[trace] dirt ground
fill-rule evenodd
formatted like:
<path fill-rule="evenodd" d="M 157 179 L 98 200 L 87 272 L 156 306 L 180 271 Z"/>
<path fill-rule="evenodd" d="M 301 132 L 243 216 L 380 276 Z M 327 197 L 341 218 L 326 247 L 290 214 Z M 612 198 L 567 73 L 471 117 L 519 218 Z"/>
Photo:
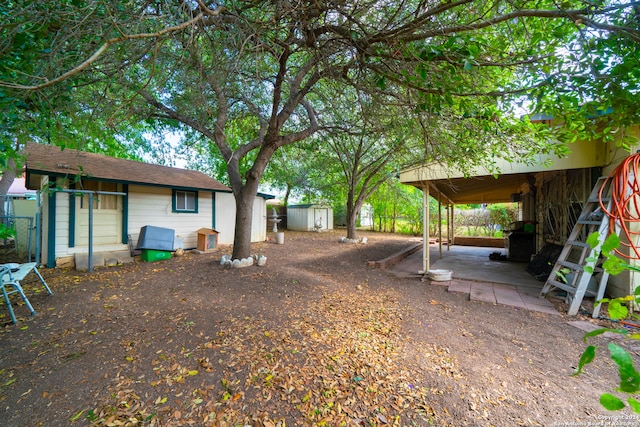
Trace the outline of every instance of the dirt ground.
<path fill-rule="evenodd" d="M 447 292 L 447 287 L 401 278 L 368 266 L 367 261 L 381 259 L 413 244 L 408 237 L 362 232 L 368 244 L 339 243 L 343 230 L 323 233 L 285 232 L 285 245 L 266 242 L 253 246 L 255 252 L 268 256 L 265 267 L 223 268 L 218 261 L 229 248 L 206 254 L 190 254 L 152 263 L 139 262 L 87 272 L 41 269 L 55 295 L 49 296 L 34 282 L 25 284 L 27 294 L 39 315 L 32 317 L 14 300 L 19 323 L 12 325 L 5 307 L 0 305 L 0 426 L 82 426 L 86 425 L 205 426 L 483 426 L 640 425 L 640 419 L 629 412 L 608 413 L 599 406 L 599 394 L 614 391 L 618 374 L 606 355 L 607 338 L 597 337 L 589 342 L 600 345 L 597 358 L 579 377 L 571 376 L 585 346 L 583 332 L 567 324 L 568 317 L 526 311 L 513 307 L 470 301 L 467 295 Z"/>

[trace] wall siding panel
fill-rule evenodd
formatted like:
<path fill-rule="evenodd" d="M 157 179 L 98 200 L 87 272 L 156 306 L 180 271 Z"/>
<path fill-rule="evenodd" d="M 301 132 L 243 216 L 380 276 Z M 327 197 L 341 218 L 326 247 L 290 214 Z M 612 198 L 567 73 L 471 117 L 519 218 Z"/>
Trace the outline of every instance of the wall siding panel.
<path fill-rule="evenodd" d="M 180 213 L 172 212 L 172 192 L 171 188 L 147 187 L 129 185 L 129 231 L 135 244 L 141 228 L 148 225 L 173 229 L 177 238 L 182 240 L 184 249 L 196 248 L 197 238 L 197 230 L 201 228 L 211 228 L 213 215 L 211 192 L 198 191 L 198 213 Z"/>

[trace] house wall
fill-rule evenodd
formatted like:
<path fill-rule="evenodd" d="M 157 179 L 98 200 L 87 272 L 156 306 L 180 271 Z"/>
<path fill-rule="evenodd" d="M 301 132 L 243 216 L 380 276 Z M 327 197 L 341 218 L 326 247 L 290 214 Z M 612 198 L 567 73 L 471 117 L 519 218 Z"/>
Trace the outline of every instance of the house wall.
<path fill-rule="evenodd" d="M 221 244 L 225 244 L 229 245 L 233 244 L 234 238 L 235 222 L 236 210 L 235 199 L 232 193 L 216 193 L 216 228 L 220 233 L 217 240 Z M 254 201 L 252 223 L 251 242 L 261 242 L 266 240 L 266 220 L 267 210 L 266 201 L 263 197 L 257 196 Z"/>
<path fill-rule="evenodd" d="M 48 257 L 48 236 L 49 222 L 48 215 L 43 214 L 48 211 L 48 199 L 44 192 L 40 191 L 40 212 L 40 229 L 41 247 L 40 249 L 41 259 L 36 261 L 44 265 L 47 261 Z M 46 181 L 46 177 L 41 177 L 40 182 L 39 188 L 42 189 Z"/>
<path fill-rule="evenodd" d="M 212 192 L 198 191 L 198 213 L 184 213 L 172 212 L 172 189 L 168 188 L 130 185 L 128 199 L 128 230 L 134 243 L 137 242 L 141 227 L 148 225 L 172 229 L 175 231 L 175 237 L 182 240 L 183 248 L 188 249 L 195 248 L 197 241 L 197 230 L 201 228 L 211 228 L 213 224 L 213 215 Z"/>
<path fill-rule="evenodd" d="M 160 187 L 129 185 L 128 192 L 128 233 L 136 244 L 141 227 L 148 225 L 174 229 L 176 237 L 182 240 L 183 248 L 195 248 L 197 241 L 197 230 L 201 228 L 214 228 L 219 231 L 218 244 L 233 244 L 235 223 L 235 200 L 232 193 L 215 193 L 215 203 L 211 192 L 198 191 L 198 214 L 172 212 L 172 189 Z M 69 247 L 69 220 L 70 210 L 69 205 L 71 197 L 69 193 L 55 192 L 55 259 L 71 258 L 76 254 L 89 252 L 86 244 Z M 266 241 L 266 200 L 261 197 L 256 197 L 253 210 L 252 242 Z M 48 246 L 50 225 L 49 211 L 50 203 L 48 194 L 44 191 L 41 197 L 42 239 L 41 263 L 46 264 L 49 256 Z M 114 244 L 104 245 L 94 244 L 94 253 L 128 250 L 128 244 Z M 57 183 L 63 188 L 68 188 L 64 181 Z M 43 187 L 47 183 L 46 178 L 42 180 Z M 85 213 L 75 212 L 79 215 Z"/>
<path fill-rule="evenodd" d="M 67 193 L 62 193 L 56 192 L 54 197 L 56 198 L 55 202 L 56 204 L 55 233 L 55 254 L 56 258 L 72 255 L 75 251 L 68 247 L 69 231 L 69 203 L 70 195 Z"/>
<path fill-rule="evenodd" d="M 62 192 L 55 192 L 55 249 L 54 258 L 58 259 L 72 257 L 76 254 L 84 254 L 88 253 L 88 242 L 76 235 L 76 245 L 72 247 L 69 246 L 69 237 L 70 233 L 69 222 L 71 194 Z M 49 210 L 50 202 L 48 193 L 43 192 L 41 199 L 43 224 L 42 229 L 42 262 L 46 263 L 49 255 L 48 240 L 50 236 L 50 226 Z M 128 245 L 120 243 L 99 244 L 100 224 L 96 223 L 94 218 L 94 227 L 95 239 L 93 248 L 94 252 L 102 252 L 123 251 L 128 250 Z M 68 189 L 67 183 L 59 180 L 58 183 L 63 189 Z M 75 211 L 78 217 L 88 215 L 83 211 Z"/>
<path fill-rule="evenodd" d="M 233 193 L 216 193 L 216 218 L 215 227 L 220 233 L 218 237 L 218 244 L 230 245 L 233 244 L 234 239 L 235 221 L 236 210 L 235 203 L 235 199 Z"/>
<path fill-rule="evenodd" d="M 267 210 L 266 199 L 260 197 L 256 197 L 253 207 L 252 232 L 251 242 L 260 242 L 266 240 L 267 227 L 266 222 Z"/>

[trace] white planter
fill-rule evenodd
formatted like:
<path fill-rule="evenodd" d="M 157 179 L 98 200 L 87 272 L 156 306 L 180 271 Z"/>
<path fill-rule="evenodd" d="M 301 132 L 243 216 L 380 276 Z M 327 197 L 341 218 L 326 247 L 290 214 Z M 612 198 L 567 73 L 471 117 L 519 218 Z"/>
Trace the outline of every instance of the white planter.
<path fill-rule="evenodd" d="M 430 280 L 435 281 L 450 281 L 452 277 L 452 271 L 446 270 L 428 270 L 428 276 Z"/>

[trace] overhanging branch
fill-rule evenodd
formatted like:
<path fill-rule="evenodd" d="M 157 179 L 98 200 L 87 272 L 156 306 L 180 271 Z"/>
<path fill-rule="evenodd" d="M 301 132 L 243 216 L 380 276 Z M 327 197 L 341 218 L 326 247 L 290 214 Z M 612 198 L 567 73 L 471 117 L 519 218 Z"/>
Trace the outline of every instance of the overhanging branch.
<path fill-rule="evenodd" d="M 0 81 L 0 87 L 4 87 L 12 89 L 31 91 L 41 90 L 59 83 L 69 78 L 82 72 L 98 60 L 111 46 L 125 41 L 141 39 L 148 39 L 157 38 L 180 31 L 197 23 L 205 17 L 218 15 L 224 11 L 225 7 L 221 7 L 215 10 L 206 9 L 206 12 L 201 12 L 193 18 L 178 25 L 172 26 L 153 33 L 126 34 L 119 37 L 112 38 L 103 43 L 89 58 L 77 66 L 55 78 L 38 85 L 24 85 Z"/>

